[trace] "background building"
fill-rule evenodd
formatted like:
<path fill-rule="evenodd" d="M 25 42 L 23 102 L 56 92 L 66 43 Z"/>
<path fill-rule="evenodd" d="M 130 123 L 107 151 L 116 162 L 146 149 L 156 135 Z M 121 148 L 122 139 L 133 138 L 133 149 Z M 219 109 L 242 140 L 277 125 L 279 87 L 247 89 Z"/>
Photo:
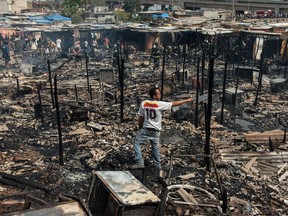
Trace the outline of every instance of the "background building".
<path fill-rule="evenodd" d="M 28 5 L 27 0 L 0 0 L 0 13 L 20 13 L 22 9 L 27 9 Z"/>

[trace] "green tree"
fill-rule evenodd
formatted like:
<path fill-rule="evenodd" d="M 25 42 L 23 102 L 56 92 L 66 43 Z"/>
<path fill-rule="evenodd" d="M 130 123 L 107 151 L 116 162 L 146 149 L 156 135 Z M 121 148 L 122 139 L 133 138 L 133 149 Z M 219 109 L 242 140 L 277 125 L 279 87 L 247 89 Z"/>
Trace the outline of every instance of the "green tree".
<path fill-rule="evenodd" d="M 124 10 L 127 12 L 133 13 L 140 10 L 141 0 L 124 0 Z"/>
<path fill-rule="evenodd" d="M 131 14 L 126 12 L 122 10 L 115 10 L 114 15 L 115 16 L 117 21 L 127 22 L 131 17 Z"/>
<path fill-rule="evenodd" d="M 79 10 L 80 7 L 83 1 L 81 0 L 66 0 L 62 3 L 61 8 L 61 14 L 65 16 L 73 18 L 72 19 L 72 23 L 79 23 L 83 21 L 82 16 L 83 16 L 83 12 Z"/>

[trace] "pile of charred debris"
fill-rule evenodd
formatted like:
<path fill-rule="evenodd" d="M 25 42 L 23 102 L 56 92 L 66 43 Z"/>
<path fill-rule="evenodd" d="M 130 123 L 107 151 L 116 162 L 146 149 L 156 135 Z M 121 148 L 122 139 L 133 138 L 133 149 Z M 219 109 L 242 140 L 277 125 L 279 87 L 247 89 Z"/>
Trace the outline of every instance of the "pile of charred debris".
<path fill-rule="evenodd" d="M 1 68 L 0 139 L 0 206 L 1 215 L 13 215 L 33 209 L 38 209 L 44 215 L 44 208 L 64 202 L 71 208 L 76 202 L 84 211 L 75 215 L 94 215 L 88 204 L 88 197 L 93 177 L 97 171 L 129 171 L 161 200 L 155 214 L 164 215 L 286 215 L 288 200 L 287 188 L 288 158 L 286 139 L 287 115 L 286 44 L 284 51 L 280 47 L 286 40 L 275 34 L 267 34 L 240 32 L 225 34 L 197 33 L 193 40 L 188 39 L 192 32 L 183 32 L 175 41 L 182 47 L 179 53 L 170 52 L 168 47 L 176 44 L 163 44 L 160 68 L 155 71 L 148 52 L 138 49 L 129 49 L 124 56 L 123 47 L 119 46 L 116 64 L 110 49 L 101 51 L 102 61 L 86 53 L 82 59 L 82 66 L 77 68 L 73 58 L 62 58 L 58 56 L 47 58 L 38 56 L 39 65 L 24 67 L 20 56 L 14 56 L 12 68 Z M 163 100 L 170 101 L 193 96 L 195 100 L 192 104 L 184 105 L 164 114 L 160 148 L 163 168 L 160 173 L 155 172 L 150 160 L 150 145 L 143 146 L 143 155 L 146 159 L 144 170 L 130 170 L 129 165 L 133 164 L 133 149 L 132 140 L 137 130 L 137 113 L 140 102 L 148 96 L 147 92 L 151 86 L 159 86 L 163 91 Z"/>

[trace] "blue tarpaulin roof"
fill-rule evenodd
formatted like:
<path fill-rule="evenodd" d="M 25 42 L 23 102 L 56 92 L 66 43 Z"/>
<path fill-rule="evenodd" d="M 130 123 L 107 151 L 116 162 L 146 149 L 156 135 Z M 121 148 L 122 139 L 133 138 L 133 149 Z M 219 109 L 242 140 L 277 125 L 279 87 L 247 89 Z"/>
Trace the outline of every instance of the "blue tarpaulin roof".
<path fill-rule="evenodd" d="M 33 17 L 28 17 L 28 19 L 39 24 L 49 24 L 53 23 L 53 22 L 41 16 L 31 16 Z"/>
<path fill-rule="evenodd" d="M 46 19 L 53 21 L 71 21 L 71 18 L 65 17 L 61 15 L 56 13 L 57 14 L 48 15 L 50 16 L 45 16 Z"/>
<path fill-rule="evenodd" d="M 150 17 L 155 18 L 169 18 L 169 14 L 167 13 L 162 13 L 164 14 L 158 13 L 156 14 L 154 14 Z"/>

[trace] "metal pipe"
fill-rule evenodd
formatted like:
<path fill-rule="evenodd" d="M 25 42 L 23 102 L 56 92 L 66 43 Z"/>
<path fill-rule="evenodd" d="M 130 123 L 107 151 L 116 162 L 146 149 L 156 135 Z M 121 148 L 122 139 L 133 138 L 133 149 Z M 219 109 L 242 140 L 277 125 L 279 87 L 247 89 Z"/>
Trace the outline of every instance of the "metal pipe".
<path fill-rule="evenodd" d="M 47 59 L 48 70 L 49 76 L 50 90 L 51 97 L 52 103 L 53 108 L 55 108 L 54 96 L 52 95 L 54 95 L 53 91 L 52 78 L 52 74 L 50 65 L 50 61 L 51 60 Z"/>
<path fill-rule="evenodd" d="M 200 79 L 199 81 L 200 77 L 200 58 L 198 58 L 197 65 L 197 76 L 196 83 L 197 81 L 196 86 L 196 97 L 195 112 L 195 117 L 194 124 L 197 129 L 198 127 L 198 126 L 199 120 L 198 122 L 199 114 L 199 101 L 198 103 L 199 99 L 199 96 L 200 82 L 199 83 Z"/>
<path fill-rule="evenodd" d="M 228 60 L 228 56 L 226 56 L 225 65 L 224 73 L 223 84 L 222 95 L 222 99 L 221 110 L 220 123 L 223 124 L 224 112 L 224 108 L 225 94 L 226 84 L 227 72 Z"/>
<path fill-rule="evenodd" d="M 58 100 L 57 87 L 57 74 L 55 74 L 54 77 L 54 89 L 55 103 L 56 107 L 57 123 L 58 127 L 59 143 L 59 161 L 60 165 L 64 165 L 63 154 L 62 136 L 61 125 L 60 113 Z"/>
<path fill-rule="evenodd" d="M 209 155 L 210 155 L 210 133 L 211 125 L 212 107 L 212 99 L 213 89 L 214 71 L 214 58 L 211 58 L 209 61 L 209 80 L 208 99 L 208 105 L 207 110 L 205 116 L 205 132 L 206 139 L 204 149 L 204 154 Z M 206 166 L 206 170 L 209 171 L 211 170 L 211 161 L 209 157 L 205 157 L 204 159 Z"/>

